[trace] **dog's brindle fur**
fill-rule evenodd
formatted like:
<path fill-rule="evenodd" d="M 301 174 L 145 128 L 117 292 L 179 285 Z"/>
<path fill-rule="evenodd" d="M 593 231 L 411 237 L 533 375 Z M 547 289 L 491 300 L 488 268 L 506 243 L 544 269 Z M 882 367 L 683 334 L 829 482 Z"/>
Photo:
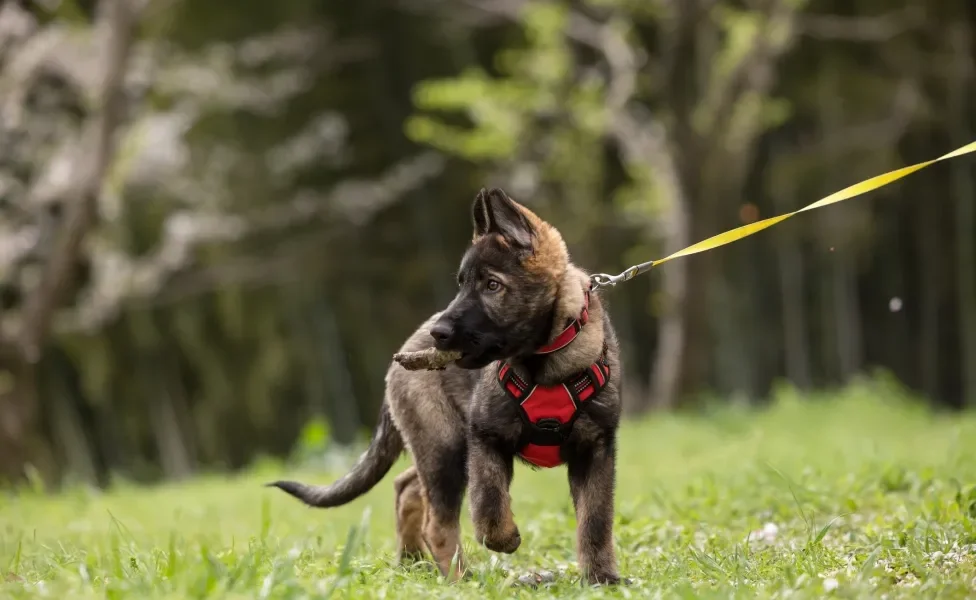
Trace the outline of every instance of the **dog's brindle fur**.
<path fill-rule="evenodd" d="M 559 231 L 497 189 L 480 191 L 473 205 L 474 238 L 460 265 L 457 296 L 445 310 L 429 318 L 403 345 L 401 352 L 419 351 L 435 345 L 440 349 L 463 351 L 457 363 L 439 371 L 408 371 L 393 363 L 386 375 L 386 394 L 372 443 L 351 472 L 329 486 L 316 487 L 283 480 L 272 484 L 316 507 L 343 505 L 368 491 L 385 476 L 405 446 L 410 450 L 415 464 L 395 479 L 398 556 L 405 561 L 422 557 L 426 545 L 442 573 L 453 580 L 465 573 L 460 540 L 460 510 L 465 489 L 470 488 L 472 515 L 478 540 L 491 550 L 512 553 L 522 542 L 511 509 L 509 490 L 522 424 L 517 405 L 502 392 L 497 380 L 496 360 L 508 360 L 521 376 L 542 385 L 558 384 L 596 361 L 605 347 L 611 370 L 608 384 L 599 395 L 582 403 L 572 433 L 559 452 L 568 466 L 570 489 L 577 516 L 577 550 L 579 565 L 590 583 L 619 582 L 612 539 L 616 435 L 620 412 L 619 385 L 621 378 L 618 343 L 598 292 L 591 292 L 588 323 L 569 346 L 547 355 L 533 354 L 582 312 L 588 275 L 572 264 Z"/>

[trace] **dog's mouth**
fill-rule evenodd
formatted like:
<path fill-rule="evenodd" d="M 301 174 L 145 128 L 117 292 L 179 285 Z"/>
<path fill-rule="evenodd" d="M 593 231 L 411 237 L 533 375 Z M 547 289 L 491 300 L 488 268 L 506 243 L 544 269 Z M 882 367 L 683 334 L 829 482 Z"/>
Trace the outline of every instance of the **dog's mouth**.
<path fill-rule="evenodd" d="M 457 359 L 454 363 L 457 366 L 464 369 L 480 369 L 492 361 L 484 361 L 481 354 L 462 353 L 461 357 Z"/>
<path fill-rule="evenodd" d="M 485 367 L 495 361 L 500 359 L 504 353 L 502 345 L 496 344 L 486 349 L 474 352 L 466 351 L 462 351 L 462 355 L 454 363 L 457 367 L 468 369 L 480 369 Z"/>

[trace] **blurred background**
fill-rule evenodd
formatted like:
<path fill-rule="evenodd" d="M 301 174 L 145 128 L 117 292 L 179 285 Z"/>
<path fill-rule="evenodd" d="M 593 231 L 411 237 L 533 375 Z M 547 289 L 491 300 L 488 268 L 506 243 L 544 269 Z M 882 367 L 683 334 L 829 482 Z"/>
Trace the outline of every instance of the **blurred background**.
<path fill-rule="evenodd" d="M 736 226 L 795 209 L 867 177 L 947 152 L 975 139 L 973 105 L 976 8 L 970 0 L 363 0 L 352 2 L 309 0 L 5 0 L 0 12 L 0 479 L 108 484 L 113 476 L 148 482 L 246 466 L 259 459 L 354 448 L 368 436 L 382 397 L 385 370 L 405 335 L 454 296 L 454 272 L 470 235 L 469 204 L 481 186 L 498 185 L 561 229 L 579 266 L 613 273 Z M 710 401 L 758 404 L 782 381 L 804 390 L 835 388 L 880 370 L 941 408 L 976 406 L 976 160 L 966 157 L 941 163 L 866 197 L 803 215 L 732 246 L 668 263 L 605 294 L 624 347 L 627 414 L 699 409 Z"/>

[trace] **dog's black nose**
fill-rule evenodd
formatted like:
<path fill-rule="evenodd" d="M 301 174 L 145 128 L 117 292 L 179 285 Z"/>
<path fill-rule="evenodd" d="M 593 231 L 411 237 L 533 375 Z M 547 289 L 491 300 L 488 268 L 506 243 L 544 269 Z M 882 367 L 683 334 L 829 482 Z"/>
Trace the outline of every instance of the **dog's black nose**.
<path fill-rule="evenodd" d="M 448 322 L 443 320 L 439 320 L 431 327 L 430 334 L 433 338 L 437 347 L 439 348 L 450 340 L 453 335 L 453 326 Z"/>

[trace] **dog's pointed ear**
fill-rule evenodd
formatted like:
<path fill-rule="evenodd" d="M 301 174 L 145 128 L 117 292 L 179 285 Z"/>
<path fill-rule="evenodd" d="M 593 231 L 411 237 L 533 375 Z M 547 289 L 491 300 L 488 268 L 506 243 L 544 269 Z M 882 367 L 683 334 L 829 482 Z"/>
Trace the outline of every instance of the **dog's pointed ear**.
<path fill-rule="evenodd" d="M 526 249 L 531 248 L 534 232 L 531 225 L 518 205 L 500 188 L 493 188 L 489 190 L 483 189 L 478 193 L 472 207 L 472 215 L 475 238 L 491 233 L 500 234 L 509 244 Z"/>
<path fill-rule="evenodd" d="M 474 237 L 480 237 L 488 234 L 491 227 L 491 217 L 488 205 L 488 191 L 483 187 L 477 195 L 472 206 L 472 218 L 474 229 Z"/>

